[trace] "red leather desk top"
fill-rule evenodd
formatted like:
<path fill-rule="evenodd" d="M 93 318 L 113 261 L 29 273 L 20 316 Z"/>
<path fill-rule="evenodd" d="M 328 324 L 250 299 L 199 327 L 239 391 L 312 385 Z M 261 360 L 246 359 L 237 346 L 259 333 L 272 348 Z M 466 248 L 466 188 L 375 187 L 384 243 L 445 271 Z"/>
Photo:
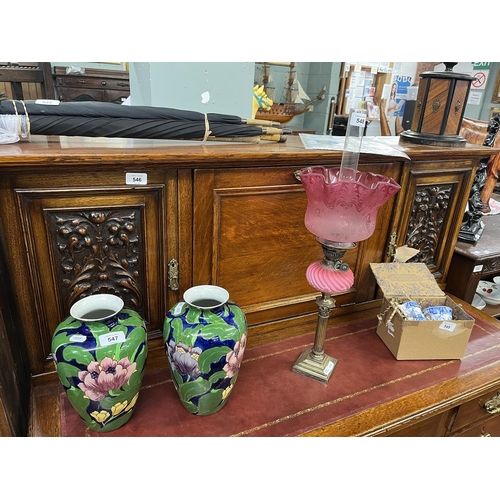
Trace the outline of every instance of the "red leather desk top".
<path fill-rule="evenodd" d="M 497 363 L 500 358 L 500 330 L 494 321 L 488 321 L 478 315 L 464 358 L 460 360 L 397 361 L 376 334 L 376 318 L 328 328 L 325 344 L 325 352 L 339 360 L 328 385 L 295 373 L 291 369 L 301 352 L 314 343 L 314 332 L 277 342 L 247 349 L 237 382 L 225 406 L 217 414 L 199 417 L 186 411 L 179 400 L 167 369 L 146 373 L 134 415 L 122 428 L 106 433 L 96 433 L 87 429 L 71 406 L 65 394 L 61 394 L 61 432 L 63 436 L 216 436 L 296 436 L 356 415 L 365 410 L 380 407 L 393 400 L 436 385 L 451 379 L 458 379 L 484 367 Z M 473 315 L 476 310 L 469 306 L 466 311 Z"/>

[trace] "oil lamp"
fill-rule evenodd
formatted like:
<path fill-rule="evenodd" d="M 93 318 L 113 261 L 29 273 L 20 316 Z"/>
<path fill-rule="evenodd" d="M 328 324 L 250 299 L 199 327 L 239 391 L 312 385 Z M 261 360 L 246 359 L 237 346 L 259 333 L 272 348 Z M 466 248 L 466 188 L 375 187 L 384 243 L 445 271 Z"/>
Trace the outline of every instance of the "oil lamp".
<path fill-rule="evenodd" d="M 328 382 L 338 361 L 324 352 L 324 343 L 329 315 L 335 306 L 334 295 L 346 292 L 354 285 L 354 275 L 348 264 L 341 261 L 347 251 L 356 247 L 356 242 L 368 239 L 374 232 L 378 209 L 401 188 L 393 179 L 378 174 L 359 172 L 357 168 L 366 117 L 366 110 L 354 110 L 350 113 L 341 166 L 329 168 L 321 166 L 308 167 L 301 170 L 299 175 L 308 199 L 305 217 L 305 227 L 314 235 L 323 249 L 324 256 L 323 260 L 312 263 L 306 271 L 306 278 L 311 286 L 322 293 L 316 300 L 319 310 L 314 346 L 303 351 L 292 368 L 294 372 L 304 375 L 324 383 Z"/>

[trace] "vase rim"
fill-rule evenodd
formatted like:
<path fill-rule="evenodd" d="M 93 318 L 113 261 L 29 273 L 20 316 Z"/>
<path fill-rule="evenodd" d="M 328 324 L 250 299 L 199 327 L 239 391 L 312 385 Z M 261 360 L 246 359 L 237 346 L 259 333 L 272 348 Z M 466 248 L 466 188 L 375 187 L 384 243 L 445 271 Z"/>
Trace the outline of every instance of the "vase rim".
<path fill-rule="evenodd" d="M 185 302 L 194 307 L 201 309 L 214 309 L 215 307 L 219 307 L 229 300 L 229 293 L 225 288 L 214 285 L 198 285 L 189 288 L 184 292 L 183 297 Z M 211 304 L 205 305 L 199 303 L 200 300 L 209 300 L 213 302 Z"/>
<path fill-rule="evenodd" d="M 124 303 L 121 298 L 113 294 L 103 294 L 96 294 L 85 297 L 79 300 L 72 305 L 70 311 L 70 315 L 75 319 L 84 322 L 92 322 L 105 320 L 114 316 L 123 309 Z M 106 311 L 101 314 L 95 314 L 99 311 Z"/>

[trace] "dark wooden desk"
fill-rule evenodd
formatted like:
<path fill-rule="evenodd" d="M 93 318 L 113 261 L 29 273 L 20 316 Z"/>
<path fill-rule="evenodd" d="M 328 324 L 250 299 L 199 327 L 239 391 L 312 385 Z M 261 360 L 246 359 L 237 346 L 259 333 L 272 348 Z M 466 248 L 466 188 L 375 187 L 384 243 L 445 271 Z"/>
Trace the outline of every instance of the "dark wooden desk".
<path fill-rule="evenodd" d="M 479 241 L 475 244 L 457 242 L 448 273 L 446 291 L 468 302 L 472 303 L 477 286 L 480 280 L 487 280 L 492 281 L 493 277 L 500 274 L 500 214 L 484 216 L 482 219 L 486 225 Z M 496 316 L 500 314 L 500 307 L 494 306 L 487 306 L 484 311 Z"/>

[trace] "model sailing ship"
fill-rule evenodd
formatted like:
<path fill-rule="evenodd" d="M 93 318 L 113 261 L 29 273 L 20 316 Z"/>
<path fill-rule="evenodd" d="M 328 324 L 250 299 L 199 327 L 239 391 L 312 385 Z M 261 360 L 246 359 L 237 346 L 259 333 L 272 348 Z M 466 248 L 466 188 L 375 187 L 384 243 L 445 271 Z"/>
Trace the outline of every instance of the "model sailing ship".
<path fill-rule="evenodd" d="M 303 89 L 297 77 L 297 73 L 295 68 L 296 62 L 278 63 L 263 62 L 257 64 L 262 64 L 262 75 L 261 80 L 266 96 L 274 102 L 269 109 L 259 108 L 256 113 L 255 118 L 274 121 L 281 123 L 287 123 L 297 116 L 311 110 L 313 105 L 316 101 L 324 99 L 326 92 L 326 87 L 325 85 L 315 99 L 311 99 Z M 273 79 L 271 71 L 271 66 L 288 66 L 288 71 L 284 85 L 282 102 L 275 102 L 276 89 L 272 84 Z"/>

